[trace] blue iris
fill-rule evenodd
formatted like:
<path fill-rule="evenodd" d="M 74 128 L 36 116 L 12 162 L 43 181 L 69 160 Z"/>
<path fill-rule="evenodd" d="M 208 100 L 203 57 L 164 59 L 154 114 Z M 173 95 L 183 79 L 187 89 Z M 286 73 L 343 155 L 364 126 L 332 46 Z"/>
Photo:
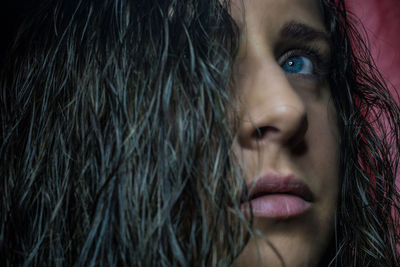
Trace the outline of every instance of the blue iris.
<path fill-rule="evenodd" d="M 285 72 L 292 73 L 300 73 L 303 69 L 305 63 L 304 61 L 304 57 L 296 56 L 295 57 L 291 57 L 286 60 L 282 67 Z"/>

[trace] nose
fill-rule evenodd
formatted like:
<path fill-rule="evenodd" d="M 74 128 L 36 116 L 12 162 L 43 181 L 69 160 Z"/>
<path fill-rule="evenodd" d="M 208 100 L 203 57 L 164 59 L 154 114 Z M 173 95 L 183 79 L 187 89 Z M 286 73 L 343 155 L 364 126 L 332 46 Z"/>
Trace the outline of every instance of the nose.
<path fill-rule="evenodd" d="M 307 116 L 306 107 L 299 93 L 290 82 L 285 74 L 275 60 L 271 61 L 264 60 L 262 64 L 248 68 L 248 72 L 244 72 L 243 81 L 239 83 L 243 104 L 241 119 L 238 131 L 238 139 L 240 146 L 248 148 L 257 148 L 273 143 L 285 146 L 295 146 L 303 140 L 307 129 Z"/>

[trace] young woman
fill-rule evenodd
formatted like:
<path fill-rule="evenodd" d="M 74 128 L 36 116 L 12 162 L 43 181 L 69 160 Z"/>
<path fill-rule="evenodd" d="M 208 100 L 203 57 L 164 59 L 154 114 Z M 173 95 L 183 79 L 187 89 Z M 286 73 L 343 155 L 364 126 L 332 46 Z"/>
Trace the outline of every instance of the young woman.
<path fill-rule="evenodd" d="M 1 171 L 0 257 L 6 266 L 228 266 L 399 266 L 397 247 L 399 240 L 396 221 L 399 208 L 395 180 L 399 143 L 399 110 L 369 58 L 369 53 L 349 22 L 343 1 L 318 0 L 148 1 L 116 1 L 48 0 L 25 12 L 2 63 L 0 100 L 1 142 L 0 153 Z"/>

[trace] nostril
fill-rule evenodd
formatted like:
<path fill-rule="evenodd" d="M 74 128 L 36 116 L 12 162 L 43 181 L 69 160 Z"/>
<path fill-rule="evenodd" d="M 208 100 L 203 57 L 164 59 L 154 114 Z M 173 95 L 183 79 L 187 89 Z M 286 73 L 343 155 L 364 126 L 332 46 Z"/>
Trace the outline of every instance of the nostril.
<path fill-rule="evenodd" d="M 262 126 L 264 127 L 259 127 L 254 130 L 252 134 L 252 139 L 259 140 L 264 139 L 269 132 L 274 132 L 278 130 L 273 127 L 269 126 Z"/>

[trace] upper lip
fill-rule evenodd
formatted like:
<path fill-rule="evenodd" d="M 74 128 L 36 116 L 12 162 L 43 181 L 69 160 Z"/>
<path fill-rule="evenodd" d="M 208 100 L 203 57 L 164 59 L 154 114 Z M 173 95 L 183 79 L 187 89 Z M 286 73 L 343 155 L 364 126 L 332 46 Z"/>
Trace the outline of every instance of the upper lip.
<path fill-rule="evenodd" d="M 273 173 L 269 173 L 269 174 L 261 176 L 246 184 L 249 191 L 250 189 L 250 194 L 242 194 L 242 203 L 248 200 L 250 201 L 258 197 L 269 194 L 289 194 L 297 196 L 309 202 L 314 202 L 314 196 L 312 192 L 307 185 L 303 182 L 297 177 L 293 175 L 284 175 Z"/>

